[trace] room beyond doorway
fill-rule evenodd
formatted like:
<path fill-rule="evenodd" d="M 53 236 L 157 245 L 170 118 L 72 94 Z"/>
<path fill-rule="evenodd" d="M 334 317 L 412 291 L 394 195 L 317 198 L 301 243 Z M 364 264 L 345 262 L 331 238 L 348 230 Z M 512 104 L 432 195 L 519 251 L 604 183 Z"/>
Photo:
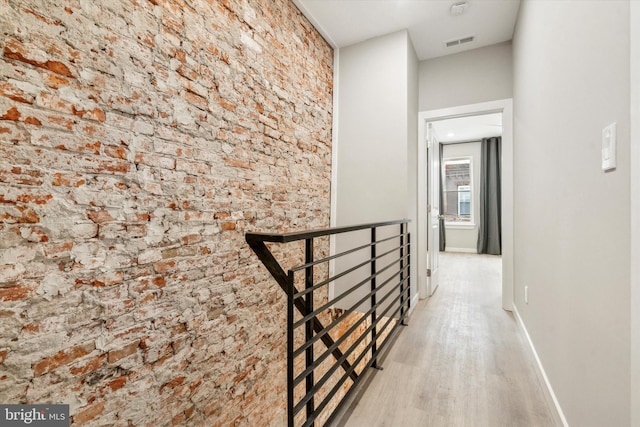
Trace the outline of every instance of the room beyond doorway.
<path fill-rule="evenodd" d="M 482 219 L 492 213 L 496 215 L 496 211 L 489 212 L 481 210 L 483 177 L 482 170 L 482 139 L 502 136 L 502 112 L 431 121 L 434 135 L 440 146 L 442 161 L 440 175 L 442 175 L 442 202 L 441 211 L 444 216 L 444 231 L 440 244 L 448 252 L 478 253 L 478 231 L 487 229 L 480 226 Z"/>
<path fill-rule="evenodd" d="M 513 147 L 512 124 L 512 99 L 501 100 L 422 112 L 419 115 L 418 173 L 418 207 L 417 230 L 418 286 L 421 298 L 426 298 L 432 294 L 435 288 L 427 276 L 429 257 L 437 257 L 437 253 L 427 251 L 427 238 L 429 230 L 434 231 L 428 224 L 433 215 L 429 210 L 431 206 L 427 197 L 428 158 L 427 153 L 428 124 L 435 121 L 463 117 L 474 116 L 492 113 L 500 113 L 502 117 L 502 209 L 502 307 L 506 310 L 511 310 L 513 301 Z"/>

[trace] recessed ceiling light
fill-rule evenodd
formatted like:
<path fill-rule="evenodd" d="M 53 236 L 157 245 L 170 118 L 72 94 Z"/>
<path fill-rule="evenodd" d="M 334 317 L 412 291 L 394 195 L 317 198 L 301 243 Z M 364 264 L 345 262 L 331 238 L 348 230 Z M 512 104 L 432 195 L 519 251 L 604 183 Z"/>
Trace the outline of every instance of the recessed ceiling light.
<path fill-rule="evenodd" d="M 452 132 L 449 132 L 447 135 L 447 137 L 453 137 L 456 135 Z"/>

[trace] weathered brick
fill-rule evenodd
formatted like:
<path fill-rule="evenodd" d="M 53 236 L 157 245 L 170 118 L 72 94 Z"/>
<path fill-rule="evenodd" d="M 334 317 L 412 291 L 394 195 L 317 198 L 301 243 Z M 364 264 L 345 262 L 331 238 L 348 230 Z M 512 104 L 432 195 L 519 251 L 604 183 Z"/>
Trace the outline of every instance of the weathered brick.
<path fill-rule="evenodd" d="M 123 388 L 127 382 L 127 376 L 122 376 L 120 377 L 115 379 L 107 383 L 107 387 L 109 387 L 110 388 L 112 392 L 117 390 Z"/>
<path fill-rule="evenodd" d="M 225 221 L 227 222 L 222 222 L 221 227 L 221 229 L 226 231 L 235 230 L 236 228 L 236 224 L 237 223 L 233 222 Z"/>
<path fill-rule="evenodd" d="M 74 424 L 81 425 L 85 424 L 100 415 L 104 411 L 105 405 L 105 401 L 99 401 L 88 406 L 82 409 L 72 417 Z"/>
<path fill-rule="evenodd" d="M 96 287 L 101 287 L 110 286 L 123 283 L 123 273 L 120 271 L 112 271 L 95 276 L 91 284 Z"/>
<path fill-rule="evenodd" d="M 141 340 L 137 340 L 133 342 L 121 348 L 121 349 L 109 351 L 108 356 L 108 363 L 114 363 L 130 355 L 134 354 L 137 350 Z"/>
<path fill-rule="evenodd" d="M 80 365 L 74 367 L 70 367 L 70 373 L 74 375 L 85 375 L 89 373 L 97 371 L 100 368 L 104 366 L 107 356 L 106 354 L 101 354 Z"/>
<path fill-rule="evenodd" d="M 0 301 L 7 301 L 5 302 L 22 300 L 30 296 L 33 291 L 32 287 L 25 285 L 4 287 L 0 288 Z M 9 281 L 18 277 L 21 277 L 26 270 L 14 268 L 17 266 L 0 266 L 0 282 L 5 281 Z M 13 267 L 11 271 L 11 275 L 3 275 L 1 270 L 9 269 L 4 267 Z"/>
<path fill-rule="evenodd" d="M 65 76 L 72 77 L 73 75 L 68 66 L 59 61 L 43 59 L 41 59 L 47 56 L 41 51 L 33 47 L 23 45 L 16 39 L 11 38 L 7 40 L 4 49 L 4 56 L 8 58 L 26 63 L 34 66 L 43 68 Z"/>
<path fill-rule="evenodd" d="M 52 175 L 52 185 L 57 186 L 78 187 L 85 184 L 86 182 L 82 175 L 78 174 L 65 174 L 57 172 Z"/>
<path fill-rule="evenodd" d="M 44 246 L 44 253 L 46 257 L 54 259 L 69 256 L 70 252 L 74 245 L 74 241 L 69 241 L 67 242 L 55 243 L 51 243 Z"/>
<path fill-rule="evenodd" d="M 109 212 L 103 209 L 99 210 L 88 210 L 87 213 L 87 217 L 96 223 L 100 223 L 109 221 L 113 221 L 113 217 L 109 214 Z"/>
<path fill-rule="evenodd" d="M 0 95 L 6 97 L 15 101 L 30 104 L 34 103 L 35 97 L 31 95 L 24 92 L 24 91 L 8 82 L 0 81 Z"/>
<path fill-rule="evenodd" d="M 284 296 L 250 252 L 243 237 L 247 230 L 275 231 L 326 227 L 329 223 L 331 160 L 332 50 L 289 0 L 125 1 L 100 2 L 5 0 L 2 6 L 11 20 L 0 48 L 0 140 L 0 249 L 5 250 L 0 267 L 0 295 L 3 339 L 18 346 L 0 344 L 0 363 L 11 364 L 11 374 L 1 377 L 0 394 L 8 404 L 32 399 L 72 401 L 73 425 L 279 425 L 284 408 L 286 379 L 284 375 Z M 279 258 L 299 258 L 299 247 L 279 251 Z"/>
<path fill-rule="evenodd" d="M 35 364 L 33 366 L 34 376 L 38 376 L 54 370 L 59 367 L 70 363 L 75 360 L 88 354 L 95 349 L 95 342 L 91 342 L 86 344 L 80 345 L 64 351 L 59 352 L 53 356 L 44 358 Z"/>
<path fill-rule="evenodd" d="M 96 108 L 89 110 L 79 110 L 74 106 L 72 106 L 72 113 L 77 116 L 82 118 L 86 118 L 94 120 L 101 122 L 105 121 L 106 117 L 104 112 L 98 108 Z"/>

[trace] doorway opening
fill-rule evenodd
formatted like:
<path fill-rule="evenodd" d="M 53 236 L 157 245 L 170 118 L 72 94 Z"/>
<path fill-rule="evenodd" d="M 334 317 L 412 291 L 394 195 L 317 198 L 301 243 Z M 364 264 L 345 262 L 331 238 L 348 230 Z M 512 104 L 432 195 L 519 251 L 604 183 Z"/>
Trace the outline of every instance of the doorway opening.
<path fill-rule="evenodd" d="M 469 153 L 474 150 L 470 147 L 482 137 L 497 133 L 492 127 L 500 125 L 502 130 L 501 175 L 501 187 L 502 199 L 500 204 L 502 244 L 502 307 L 506 310 L 512 310 L 513 294 L 513 150 L 512 123 L 512 99 L 503 100 L 423 112 L 419 116 L 418 173 L 418 204 L 417 227 L 418 286 L 420 298 L 430 297 L 438 286 L 440 244 L 441 230 L 447 223 L 448 229 L 456 230 L 448 245 L 451 250 L 458 252 L 473 252 L 477 241 L 477 222 L 478 214 L 474 207 L 478 202 L 477 195 L 479 186 L 470 184 L 480 167 L 479 158 L 474 161 L 474 154 L 462 155 L 465 149 L 453 148 L 453 143 L 468 144 Z M 473 125 L 474 120 L 485 123 L 484 134 L 476 129 L 475 134 L 465 133 L 463 126 L 458 126 L 457 135 L 449 125 L 466 122 Z M 444 192 L 440 192 L 440 163 L 451 168 L 451 176 Z M 445 148 L 441 151 L 441 142 Z M 447 142 L 452 146 L 447 148 Z M 441 205 L 447 209 L 440 209 Z"/>

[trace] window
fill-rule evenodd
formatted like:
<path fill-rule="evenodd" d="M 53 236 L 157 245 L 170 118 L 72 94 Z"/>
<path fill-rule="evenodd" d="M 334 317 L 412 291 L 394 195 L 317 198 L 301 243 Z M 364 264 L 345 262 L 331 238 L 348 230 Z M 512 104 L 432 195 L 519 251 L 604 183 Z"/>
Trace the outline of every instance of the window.
<path fill-rule="evenodd" d="M 444 208 L 445 222 L 450 224 L 469 225 L 473 225 L 472 188 L 473 188 L 471 166 L 471 158 L 459 158 L 457 159 L 444 159 Z"/>
<path fill-rule="evenodd" d="M 458 217 L 471 217 L 471 212 L 470 208 L 471 206 L 471 193 L 469 185 L 458 185 Z"/>

